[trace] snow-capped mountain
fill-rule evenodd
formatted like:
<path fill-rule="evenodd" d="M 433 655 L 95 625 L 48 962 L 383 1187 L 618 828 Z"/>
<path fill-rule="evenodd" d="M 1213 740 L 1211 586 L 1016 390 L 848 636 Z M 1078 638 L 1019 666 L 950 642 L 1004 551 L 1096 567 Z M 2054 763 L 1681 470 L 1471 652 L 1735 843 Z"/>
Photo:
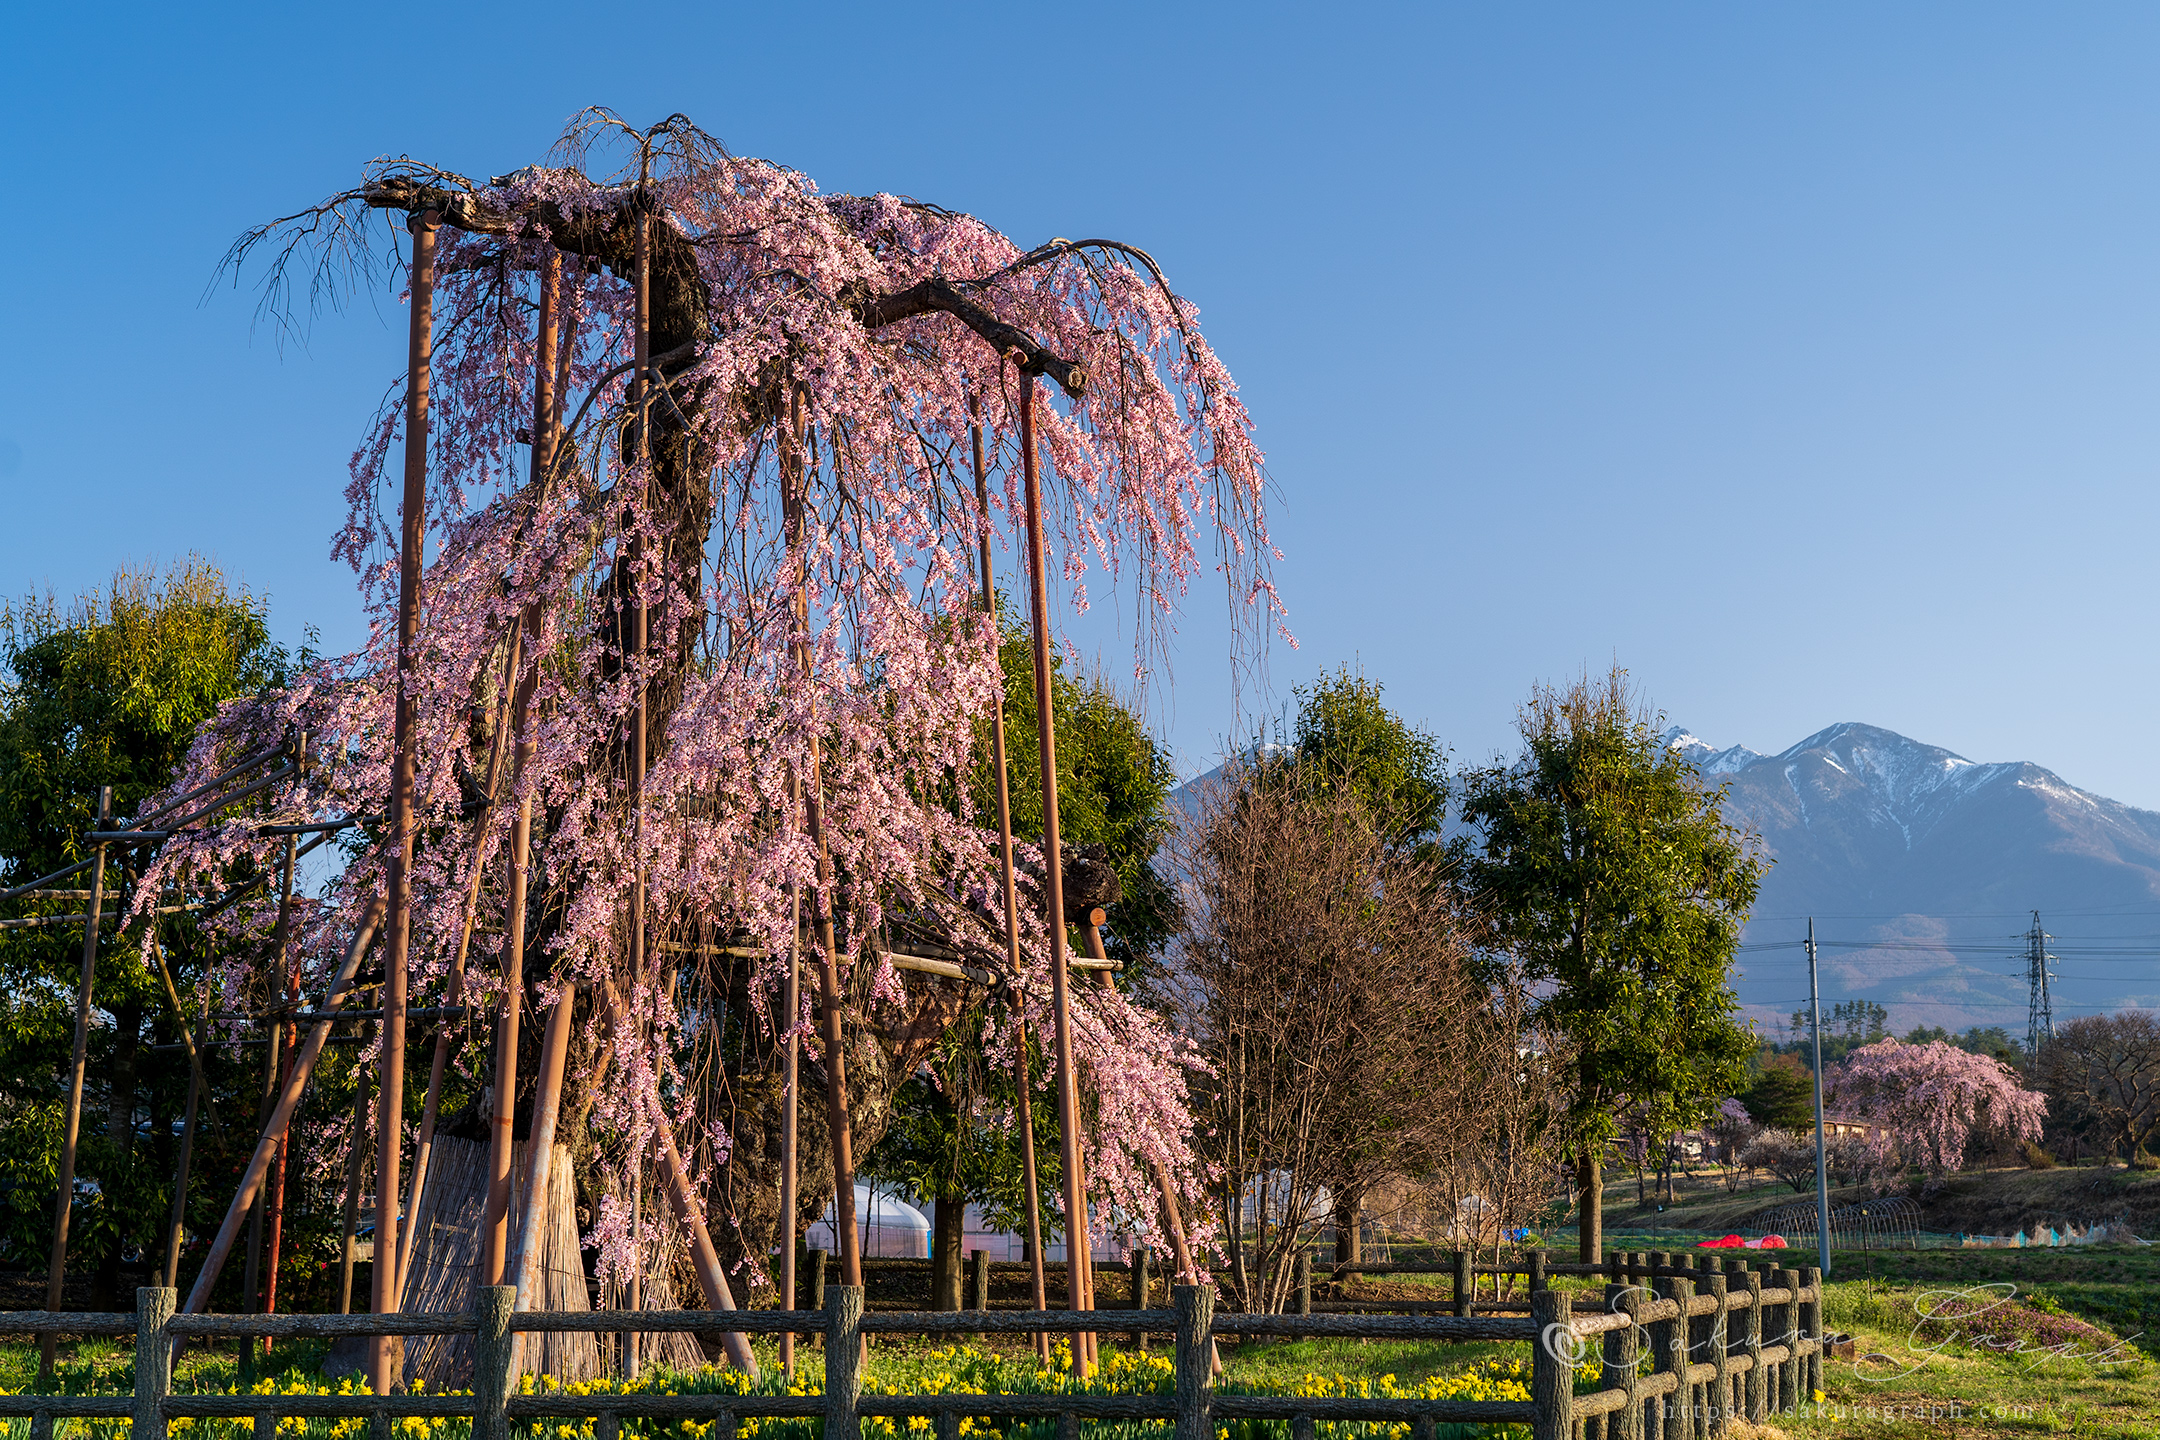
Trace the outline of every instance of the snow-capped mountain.
<path fill-rule="evenodd" d="M 1773 861 L 1748 930 L 1741 998 L 1764 1019 L 1787 1015 L 1807 997 L 1804 958 L 1797 950 L 1757 948 L 1801 939 L 1811 913 L 1823 942 L 1823 1001 L 1867 997 L 1891 1008 L 1893 1026 L 1997 1024 L 2023 1035 L 2027 993 L 2022 936 L 2037 908 L 2055 954 L 2057 1020 L 2115 1005 L 2160 1003 L 2160 816 L 2084 791 L 2029 761 L 1983 764 L 1877 727 L 1847 722 L 1823 730 L 1772 756 L 1737 746 L 1721 749 L 1678 728 L 1663 737 L 1726 790 L 1728 814 L 1758 834 Z"/>
<path fill-rule="evenodd" d="M 1765 757 L 1739 744 L 1722 750 L 1678 727 L 1673 727 L 1661 737 L 1667 745 L 1681 751 L 1694 761 L 1698 770 L 1705 775 L 1714 777 L 1732 773 Z"/>

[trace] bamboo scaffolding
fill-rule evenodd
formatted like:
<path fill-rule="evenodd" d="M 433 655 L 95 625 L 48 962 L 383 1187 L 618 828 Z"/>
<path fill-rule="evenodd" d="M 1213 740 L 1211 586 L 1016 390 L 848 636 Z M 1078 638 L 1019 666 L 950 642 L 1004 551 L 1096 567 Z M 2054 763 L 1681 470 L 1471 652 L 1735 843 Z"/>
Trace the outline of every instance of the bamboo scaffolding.
<path fill-rule="evenodd" d="M 184 832 L 191 823 L 239 802 L 297 773 L 298 766 L 289 763 L 228 795 L 224 795 L 160 829 L 125 828 L 90 832 L 87 838 L 108 843 L 154 843 Z"/>
<path fill-rule="evenodd" d="M 133 830 L 146 828 L 182 806 L 228 783 L 260 765 L 286 755 L 290 748 L 290 742 L 284 742 L 272 748 L 259 752 L 217 776 L 168 802 L 157 810 L 138 818 L 125 828 Z M 221 800 L 220 805 L 231 802 Z"/>

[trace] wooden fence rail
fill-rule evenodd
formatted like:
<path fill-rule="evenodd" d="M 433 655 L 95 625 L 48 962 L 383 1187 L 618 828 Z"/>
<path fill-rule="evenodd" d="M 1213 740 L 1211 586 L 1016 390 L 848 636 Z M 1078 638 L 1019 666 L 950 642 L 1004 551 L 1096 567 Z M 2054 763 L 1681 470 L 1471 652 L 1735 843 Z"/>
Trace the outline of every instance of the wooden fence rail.
<path fill-rule="evenodd" d="M 31 1440 L 50 1440 L 56 1419 L 129 1418 L 133 1440 L 167 1440 L 173 1420 L 249 1420 L 256 1440 L 273 1440 L 280 1419 L 361 1419 L 373 1440 L 390 1440 L 393 1421 L 414 1417 L 469 1419 L 474 1440 L 510 1440 L 511 1427 L 544 1419 L 591 1420 L 596 1440 L 618 1440 L 623 1417 L 694 1421 L 713 1427 L 708 1440 L 734 1440 L 741 1419 L 820 1418 L 822 1440 L 860 1440 L 863 1416 L 928 1419 L 940 1440 L 956 1440 L 962 1418 L 1054 1418 L 1068 1440 L 1082 1421 L 1168 1421 L 1173 1440 L 1214 1440 L 1218 1420 L 1287 1421 L 1291 1440 L 1309 1440 L 1320 1420 L 1407 1423 L 1415 1440 L 1430 1440 L 1435 1423 L 1528 1424 L 1537 1440 L 1689 1440 L 1723 1434 L 1736 1416 L 1758 1423 L 1773 1411 L 1793 1415 L 1822 1384 L 1821 1286 L 1815 1271 L 1750 1270 L 1735 1260 L 1719 1271 L 1660 1265 L 1649 1289 L 1624 1278 L 1608 1285 L 1594 1312 L 1578 1314 L 1586 1297 L 1544 1287 L 1531 1293 L 1528 1316 L 1216 1314 L 1206 1287 L 1174 1286 L 1171 1308 L 1120 1311 L 1118 1328 L 1175 1335 L 1172 1395 L 862 1395 L 863 1337 L 872 1334 L 1074 1333 L 1104 1329 L 1102 1312 L 864 1312 L 862 1289 L 828 1284 L 820 1311 L 513 1312 L 511 1287 L 482 1288 L 473 1311 L 451 1314 L 339 1315 L 176 1315 L 173 1289 L 138 1289 L 136 1314 L 0 1313 L 0 1334 L 135 1335 L 134 1393 L 126 1396 L 0 1395 L 0 1418 L 31 1419 Z M 628 1330 L 697 1333 L 808 1333 L 825 1337 L 823 1395 L 513 1394 L 510 1373 L 518 1333 Z M 1531 1346 L 1531 1398 L 1521 1402 L 1218 1395 L 1210 1378 L 1213 1335 L 1297 1337 L 1336 1336 L 1438 1342 L 1514 1342 Z M 377 1335 L 473 1334 L 477 1348 L 473 1393 L 465 1395 L 196 1395 L 171 1393 L 173 1347 L 185 1337 Z M 1577 1395 L 1578 1372 L 1595 1354 L 1599 1389 Z"/>

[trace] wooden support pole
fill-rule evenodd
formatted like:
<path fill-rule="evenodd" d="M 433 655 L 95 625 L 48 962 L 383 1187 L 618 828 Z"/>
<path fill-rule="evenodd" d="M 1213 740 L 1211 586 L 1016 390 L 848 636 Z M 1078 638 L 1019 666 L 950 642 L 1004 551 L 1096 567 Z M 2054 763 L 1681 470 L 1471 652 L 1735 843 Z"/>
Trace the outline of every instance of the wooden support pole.
<path fill-rule="evenodd" d="M 341 1216 L 340 1303 L 339 1314 L 351 1314 L 353 1275 L 356 1259 L 356 1230 L 361 1179 L 370 1135 L 368 1100 L 368 1071 L 356 1062 L 354 1069 L 355 1099 L 349 1140 Z M 367 1032 L 363 1026 L 361 1037 L 364 1044 Z"/>
<path fill-rule="evenodd" d="M 630 972 L 634 988 L 646 984 L 647 900 L 644 800 L 649 738 L 649 685 L 641 674 L 650 657 L 649 616 L 644 594 L 646 558 L 641 540 L 631 537 L 628 574 L 632 585 L 629 646 L 630 658 L 640 671 L 630 723 L 629 768 L 633 869 L 629 922 Z M 636 228 L 633 400 L 635 408 L 635 435 L 642 486 L 651 493 L 650 409 L 652 389 L 650 357 L 650 197 L 641 180 Z M 642 1229 L 643 1170 L 641 1154 L 632 1156 L 630 1165 L 631 1233 L 634 1244 Z M 622 1335 L 623 1375 L 627 1379 L 639 1373 L 641 1335 L 633 1330 Z M 643 1309 L 642 1266 L 634 1266 L 628 1279 L 627 1304 L 632 1311 Z"/>
<path fill-rule="evenodd" d="M 433 289 L 437 215 L 430 209 L 412 217 L 411 313 L 401 529 L 397 656 L 397 687 L 390 800 L 383 1017 L 378 1115 L 377 1189 L 373 1309 L 380 1315 L 401 1310 L 397 1271 L 408 961 L 411 933 L 410 877 L 414 850 L 415 723 L 419 660 L 417 639 L 423 579 Z M 370 1379 L 375 1394 L 389 1394 L 403 1348 L 391 1336 L 376 1336 L 370 1342 Z"/>
<path fill-rule="evenodd" d="M 1573 1411 L 1574 1368 L 1565 1357 L 1569 1349 L 1561 1344 L 1533 1342 L 1532 1404 L 1533 1408 L 1532 1433 L 1534 1440 L 1572 1440 L 1575 1430 Z M 1541 1291 L 1531 1297 L 1531 1319 L 1533 1333 L 1543 1338 L 1567 1327 L 1571 1319 L 1570 1299 L 1565 1292 Z"/>
<path fill-rule="evenodd" d="M 1054 1051 L 1066 1223 L 1069 1308 L 1086 1309 L 1086 1204 L 1082 1184 L 1078 1130 L 1079 1115 L 1071 1029 L 1066 927 L 1058 814 L 1056 751 L 1045 545 L 1034 427 L 1036 374 L 1023 368 L 1020 373 L 1020 439 L 1023 467 L 1038 733 L 1042 782 L 1046 917 L 1051 963 Z M 1073 1371 L 1081 1379 L 1087 1374 L 1084 1343 L 1073 1345 Z"/>
<path fill-rule="evenodd" d="M 1175 1269 L 1173 1284 L 1197 1284 L 1203 1278 L 1191 1250 L 1182 1218 L 1181 1209 L 1169 1171 L 1159 1161 L 1153 1167 L 1164 1218 L 1164 1226 L 1172 1246 Z M 1222 1369 L 1220 1358 L 1211 1338 L 1210 1346 L 1212 1373 L 1220 1374 Z"/>
<path fill-rule="evenodd" d="M 1777 1366 L 1777 1392 L 1775 1402 L 1778 1414 L 1789 1418 L 1796 1415 L 1800 1399 L 1800 1380 L 1806 1366 L 1800 1353 L 1799 1304 L 1795 1297 L 1800 1287 L 1800 1273 L 1793 1269 L 1779 1268 L 1773 1271 L 1772 1284 L 1786 1291 L 1789 1298 L 1778 1307 L 1778 1331 L 1772 1339 L 1786 1347 L 1786 1359 Z"/>
<path fill-rule="evenodd" d="M 1172 1289 L 1173 1306 L 1178 1313 L 1174 1358 L 1175 1415 L 1173 1440 L 1216 1440 L 1211 1414 L 1211 1399 L 1213 1294 L 1205 1285 L 1179 1284 Z"/>
<path fill-rule="evenodd" d="M 1666 1397 L 1664 1440 L 1693 1440 L 1697 1413 L 1695 1404 L 1696 1386 L 1689 1381 L 1689 1370 L 1694 1358 L 1694 1319 L 1688 1313 L 1694 1297 L 1694 1284 L 1689 1278 L 1668 1277 L 1663 1283 L 1663 1293 L 1678 1305 L 1680 1313 L 1670 1324 L 1671 1366 L 1677 1376 L 1677 1385 Z"/>
<path fill-rule="evenodd" d="M 783 1110 L 779 1303 L 783 1309 L 796 1309 L 796 1267 L 799 1147 L 800 1011 L 801 1007 L 800 902 L 790 905 L 798 943 L 789 950 L 783 1001 L 784 1056 L 783 1061 Z M 796 1333 L 787 1331 L 779 1337 L 783 1376 L 791 1383 L 794 1377 Z"/>
<path fill-rule="evenodd" d="M 203 1313 L 218 1275 L 236 1239 L 241 1221 L 259 1192 L 270 1163 L 275 1141 L 284 1135 L 313 1066 L 329 1036 L 332 1022 L 327 1019 L 315 1022 L 247 1168 L 183 1309 L 183 1313 Z M 345 958 L 322 1004 L 325 1011 L 340 1008 L 384 913 L 384 902 L 379 896 L 367 904 Z"/>
<path fill-rule="evenodd" d="M 1707 1341 L 1710 1361 L 1715 1367 L 1715 1375 L 1710 1383 L 1708 1424 L 1710 1434 L 1723 1434 L 1728 1430 L 1732 1416 L 1732 1376 L 1730 1372 L 1729 1289 L 1727 1276 L 1711 1260 L 1706 1267 L 1702 1283 L 1705 1291 L 1716 1303 L 1717 1308 L 1707 1319 Z"/>
<path fill-rule="evenodd" d="M 169 1430 L 160 1406 L 171 1390 L 173 1343 L 167 1324 L 175 1309 L 175 1290 L 169 1286 L 139 1288 L 136 1293 L 135 1358 L 133 1393 L 134 1409 L 130 1431 L 131 1440 L 165 1440 Z"/>
<path fill-rule="evenodd" d="M 522 963 L 525 946 L 533 803 L 522 782 L 535 745 L 530 730 L 530 707 L 537 680 L 537 653 L 522 668 L 514 694 L 510 720 L 514 754 L 513 784 L 520 796 L 512 826 L 507 864 L 509 880 L 505 939 L 500 961 L 501 1007 L 497 1020 L 489 1159 L 489 1185 L 483 1224 L 482 1278 L 486 1284 L 504 1283 L 510 1212 L 511 1170 L 518 1073 L 519 1021 L 524 998 Z M 527 640 L 538 641 L 538 616 L 529 609 L 520 620 Z"/>
<path fill-rule="evenodd" d="M 830 907 L 831 873 L 829 854 L 823 835 L 820 767 L 814 741 L 812 748 L 812 777 L 806 805 L 813 842 L 818 854 L 818 880 L 814 908 L 820 954 L 820 982 L 823 1019 L 823 1044 L 827 1086 L 827 1112 L 835 1179 L 835 1217 L 844 1284 L 860 1287 L 862 1280 L 860 1237 L 857 1227 L 853 1181 L 852 1129 L 848 1106 L 844 1044 L 844 994 L 837 967 L 837 947 Z"/>
<path fill-rule="evenodd" d="M 550 1221 L 548 1197 L 554 1146 L 576 988 L 564 984 L 550 1009 L 543 1036 L 538 1079 L 529 1130 L 527 1188 L 518 1212 L 516 1238 L 505 1277 L 517 1291 L 517 1308 L 520 1312 L 535 1308 L 532 1274 Z"/>
<path fill-rule="evenodd" d="M 185 1239 L 185 1212 L 193 1149 L 204 1079 L 200 1035 L 192 1033 L 176 986 L 153 925 L 149 943 L 191 1065 L 182 1132 L 176 1164 L 172 1212 L 163 1281 L 164 1288 L 175 1288 L 180 1253 Z M 206 1030 L 210 1014 L 210 999 L 206 994 L 200 1028 Z"/>
<path fill-rule="evenodd" d="M 242 1289 L 246 1313 L 261 1313 L 261 1267 L 267 1219 L 267 1191 L 266 1187 L 256 1192 L 249 1215 Z M 279 1051 L 284 1027 L 281 1020 L 273 1019 L 264 1043 L 266 1047 L 262 1090 L 259 1098 L 256 1125 L 266 1131 L 275 1106 L 279 1085 Z M 239 1379 L 244 1382 L 253 1380 L 257 1349 L 264 1337 L 246 1336 L 239 1340 Z"/>
<path fill-rule="evenodd" d="M 1824 1391 L 1824 1329 L 1822 1321 L 1822 1285 L 1824 1272 L 1818 1267 L 1802 1267 L 1801 1274 L 1802 1282 L 1811 1297 L 1801 1304 L 1801 1328 L 1803 1336 L 1811 1345 L 1805 1368 L 1803 1403 L 1813 1402 L 1818 1392 Z"/>
<path fill-rule="evenodd" d="M 844 995 L 837 966 L 837 945 L 832 915 L 832 867 L 823 827 L 822 767 L 819 741 L 814 727 L 807 742 L 808 760 L 803 795 L 807 828 L 816 856 L 816 883 L 813 894 L 813 917 L 820 962 L 823 1058 L 827 1084 L 827 1117 L 835 1182 L 834 1213 L 844 1284 L 860 1287 L 862 1280 L 860 1242 L 854 1204 L 852 1134 L 848 1104 L 844 1042 Z M 795 655 L 798 671 L 807 682 L 814 666 L 808 632 L 809 556 L 807 546 L 808 475 L 800 391 L 791 392 L 787 439 L 783 449 L 783 507 L 791 564 L 796 568 Z"/>
<path fill-rule="evenodd" d="M 1039 1311 L 1047 1309 L 1045 1260 L 1043 1253 L 1036 1151 L 1032 1119 L 1031 1076 L 1026 1024 L 1016 1007 L 1015 1081 L 1017 1086 L 1024 1172 L 1023 1179 L 1028 1255 L 1031 1263 L 1034 1307 Z M 1005 753 L 1004 688 L 1001 672 L 998 702 L 992 711 L 992 759 L 996 789 L 1008 964 L 1010 974 L 1020 974 L 1020 923 L 1016 881 L 1008 767 Z M 978 507 L 982 607 L 994 631 L 1000 623 L 996 605 L 983 429 L 978 415 L 969 425 Z M 1050 1354 L 1049 1335 L 1039 1332 L 1033 1337 L 1039 1361 L 1047 1365 Z"/>
<path fill-rule="evenodd" d="M 1763 1276 L 1743 1262 L 1736 1262 L 1740 1267 L 1738 1279 L 1750 1303 L 1741 1311 L 1743 1328 L 1740 1342 L 1750 1362 L 1745 1378 L 1745 1418 L 1750 1424 L 1761 1425 L 1766 1417 L 1769 1389 L 1763 1356 L 1765 1328 L 1761 1297 Z"/>
<path fill-rule="evenodd" d="M 1680 1387 L 1665 1390 L 1646 1407 L 1645 1434 L 1648 1440 L 1679 1440 L 1676 1424 L 1682 1392 Z M 1676 1337 L 1681 1322 L 1669 1319 L 1653 1320 L 1649 1327 L 1651 1351 L 1650 1366 L 1653 1375 L 1669 1375 L 1681 1353 L 1681 1343 Z M 1649 1291 L 1657 1300 L 1670 1301 L 1673 1297 L 1673 1282 L 1668 1278 L 1653 1278 Z"/>
<path fill-rule="evenodd" d="M 480 1287 L 474 1305 L 477 1320 L 473 1388 L 476 1411 L 471 1440 L 510 1440 L 504 1402 L 513 1391 L 512 1374 L 516 1353 L 515 1338 L 509 1328 L 514 1310 L 514 1290 L 505 1286 Z"/>
<path fill-rule="evenodd" d="M 298 834 L 287 836 L 285 857 L 281 869 L 279 910 L 272 942 L 276 957 L 280 999 L 287 1005 L 297 1005 L 301 993 L 297 959 L 291 956 L 292 905 L 298 850 Z M 285 1180 L 290 1147 L 287 1139 L 280 1138 L 269 1186 L 267 1205 L 268 1249 L 262 1308 L 265 1313 L 275 1313 L 279 1262 L 281 1257 Z M 298 1034 L 297 1023 L 278 1026 L 272 1051 L 278 1056 L 278 1085 L 288 1077 Z M 303 731 L 298 741 L 297 765 L 305 767 L 307 737 Z M 265 1336 L 263 1346 L 267 1352 L 275 1342 Z"/>
<path fill-rule="evenodd" d="M 737 1308 L 725 1275 L 670 1127 L 663 1117 L 656 1123 L 658 1159 L 662 1182 L 677 1220 L 690 1243 L 692 1265 L 710 1310 L 731 1311 Z M 759 1372 L 745 1333 L 730 1332 L 723 1334 L 722 1345 L 732 1364 L 754 1379 Z M 611 984 L 603 989 L 610 1026 L 620 1036 L 626 1020 L 619 998 Z"/>
<path fill-rule="evenodd" d="M 457 944 L 446 989 L 447 1007 L 462 1008 L 470 941 L 476 923 L 486 838 L 492 829 L 505 756 L 514 694 L 522 669 L 523 625 L 514 622 L 508 643 L 501 689 L 491 735 L 484 798 L 473 836 L 473 862 L 468 879 Z M 414 1217 L 421 1213 L 431 1170 L 432 1151 L 443 1081 L 453 1048 L 463 1034 L 449 1025 L 437 1028 L 419 1131 L 415 1143 L 406 1211 Z M 397 1260 L 397 1294 L 405 1294 L 418 1231 L 409 1225 L 400 1232 Z"/>
<path fill-rule="evenodd" d="M 502 1000 L 497 1020 L 488 1166 L 489 1182 L 483 1225 L 481 1272 L 483 1285 L 498 1285 L 504 1282 L 508 1241 L 514 1118 L 517 1092 L 519 1022 L 523 999 L 522 959 L 524 950 L 533 803 L 523 781 L 534 749 L 530 710 L 537 679 L 539 615 L 529 606 L 520 618 L 520 654 L 532 656 L 521 664 L 514 687 L 509 725 L 513 749 L 513 788 L 519 796 L 509 843 L 505 938 L 499 965 Z M 551 472 L 559 439 L 562 388 L 559 364 L 567 362 L 570 344 L 557 353 L 557 319 L 562 263 L 560 252 L 550 246 L 542 260 L 536 349 L 531 477 L 536 490 Z"/>
<path fill-rule="evenodd" d="M 77 994 L 75 1024 L 57 1182 L 52 1247 L 49 1259 L 45 1310 L 53 1313 L 61 1309 L 85 1071 L 88 1033 L 102 915 L 106 846 L 97 844 L 92 857 L 90 894 L 85 913 L 85 936 Z M 48 1331 L 40 1337 L 39 1389 L 49 1389 L 54 1379 L 56 1335 Z M 101 787 L 97 813 L 99 830 L 109 829 L 111 814 L 111 786 Z"/>
<path fill-rule="evenodd" d="M 1082 928 L 1083 940 L 1089 958 L 1102 967 L 1096 970 L 1095 977 L 1100 988 L 1107 990 L 1115 988 L 1100 928 L 1107 919 L 1106 912 L 1099 907 L 1090 910 Z M 1083 1247 L 1082 1255 L 1086 1309 L 1097 1309 L 1092 1242 Z M 1087 1361 L 1090 1367 L 1097 1366 L 1099 1358 L 1099 1341 L 1097 1332 L 1086 1332 L 1080 1337 L 1088 1349 Z M 1083 1156 L 1081 1174 L 1081 1191 L 1086 1193 L 1086 1179 Z"/>
<path fill-rule="evenodd" d="M 1027 1254 L 1030 1265 L 1032 1304 L 1037 1311 L 1047 1310 L 1046 1263 L 1040 1214 L 1039 1183 L 1032 1111 L 1032 1080 L 1029 1039 L 1025 1020 L 1015 1012 L 1016 1048 L 1015 1075 L 1018 1095 L 1019 1125 L 1023 1135 L 1023 1172 Z M 1033 1339 L 1039 1363 L 1047 1365 L 1052 1351 L 1048 1332 L 1036 1332 Z"/>
<path fill-rule="evenodd" d="M 864 1291 L 859 1284 L 829 1286 L 824 1301 L 827 1341 L 826 1350 L 825 1411 L 821 1440 L 862 1440 L 858 1408 L 861 1390 L 861 1369 L 864 1350 L 862 1322 Z"/>
<path fill-rule="evenodd" d="M 1623 1406 L 1616 1416 L 1619 1422 L 1617 1434 L 1608 1418 L 1606 1440 L 1644 1440 L 1642 1404 L 1639 1394 L 1641 1360 L 1638 1342 L 1642 1332 L 1635 1318 L 1640 1305 L 1641 1291 L 1618 1280 L 1605 1286 L 1604 1295 L 1607 1312 L 1627 1315 L 1630 1324 L 1604 1332 L 1601 1359 L 1601 1388 L 1625 1391 Z"/>

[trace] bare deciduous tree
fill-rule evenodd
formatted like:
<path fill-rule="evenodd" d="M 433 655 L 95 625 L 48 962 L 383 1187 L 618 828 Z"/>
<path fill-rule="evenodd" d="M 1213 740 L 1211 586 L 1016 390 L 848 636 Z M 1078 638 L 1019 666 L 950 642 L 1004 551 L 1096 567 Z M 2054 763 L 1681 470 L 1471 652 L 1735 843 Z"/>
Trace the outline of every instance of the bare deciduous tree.
<path fill-rule="evenodd" d="M 1470 1250 L 1480 1263 L 1498 1264 L 1521 1230 L 1538 1224 L 1564 1186 L 1573 1057 L 1565 1036 L 1537 1022 L 1520 976 L 1509 974 L 1483 999 L 1486 1009 L 1475 1025 L 1480 1037 L 1460 1059 L 1479 1068 L 1456 1077 L 1463 1087 L 1463 1123 L 1440 1140 L 1425 1191 L 1448 1204 L 1446 1227 L 1428 1228 L 1427 1235 Z"/>
<path fill-rule="evenodd" d="M 2065 1024 L 2041 1050 L 2039 1069 L 2055 1115 L 2104 1135 L 2108 1144 L 2136 1165 L 2160 1135 L 2160 1019 L 2145 1011 L 2124 1011 L 2113 1015 L 2080 1017 Z"/>
<path fill-rule="evenodd" d="M 1230 1289 L 1250 1310 L 1279 1311 L 1290 1292 L 1297 1249 L 1328 1221 L 1337 1196 L 1359 1195 L 1386 1178 L 1431 1176 L 1479 1128 L 1494 1073 L 1515 1074 L 1516 1036 L 1465 967 L 1467 952 L 1441 861 L 1387 844 L 1385 826 L 1358 797 L 1302 782 L 1292 769 L 1234 764 L 1200 799 L 1198 810 L 1172 846 L 1174 870 L 1185 892 L 1187 926 L 1162 988 L 1214 1069 L 1200 1100 L 1204 1148 L 1220 1170 L 1218 1209 Z"/>

